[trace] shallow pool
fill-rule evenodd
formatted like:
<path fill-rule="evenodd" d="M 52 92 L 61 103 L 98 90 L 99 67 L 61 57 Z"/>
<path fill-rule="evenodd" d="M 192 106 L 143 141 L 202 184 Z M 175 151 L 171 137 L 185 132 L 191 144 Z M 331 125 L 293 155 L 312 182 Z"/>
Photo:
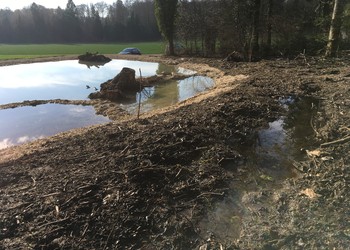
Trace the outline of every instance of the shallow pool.
<path fill-rule="evenodd" d="M 94 108 L 90 106 L 72 105 L 48 104 L 32 107 L 22 107 L 11 109 L 0 110 L 0 149 L 38 139 L 53 135 L 63 131 L 81 127 L 109 122 L 107 117 L 96 115 Z"/>
<path fill-rule="evenodd" d="M 211 78 L 202 76 L 192 76 L 182 80 L 172 81 L 152 87 L 145 88 L 141 93 L 141 113 L 148 112 L 157 109 L 167 107 L 176 103 L 180 102 L 196 95 L 213 87 L 215 82 Z M 134 102 L 130 104 L 126 105 L 120 105 L 130 113 L 136 113 L 138 106 L 139 93 L 136 94 Z"/>

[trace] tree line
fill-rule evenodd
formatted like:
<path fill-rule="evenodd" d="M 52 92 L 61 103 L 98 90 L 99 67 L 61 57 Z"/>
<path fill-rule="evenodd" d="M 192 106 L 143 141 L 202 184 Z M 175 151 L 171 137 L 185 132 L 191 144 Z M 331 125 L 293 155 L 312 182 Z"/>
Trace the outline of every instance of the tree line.
<path fill-rule="evenodd" d="M 0 9 L 0 43 L 72 43 L 83 42 L 87 43 L 92 42 L 122 42 L 153 41 L 161 39 L 154 13 L 154 4 L 152 0 L 117 1 L 111 5 L 104 3 L 75 5 L 73 0 L 68 0 L 66 8 L 49 9 L 35 3 L 23 9 L 12 11 L 9 9 Z"/>
<path fill-rule="evenodd" d="M 253 60 L 264 57 L 278 55 L 287 56 L 305 52 L 309 54 L 326 53 L 327 48 L 333 56 L 339 48 L 348 48 L 350 44 L 350 5 L 349 0 L 199 0 L 118 0 L 111 5 L 101 2 L 94 4 L 76 6 L 72 0 L 68 0 L 66 8 L 48 9 L 34 3 L 29 7 L 13 11 L 6 9 L 0 10 L 0 43 L 56 43 L 154 41 L 161 39 L 161 34 L 168 43 L 167 50 L 169 54 L 178 53 L 177 48 L 188 54 L 207 56 L 226 56 L 232 52 L 246 60 Z"/>
<path fill-rule="evenodd" d="M 291 56 L 301 53 L 315 54 L 326 53 L 334 55 L 340 46 L 344 48 L 349 47 L 350 35 L 350 7 L 349 0 L 244 0 L 155 0 L 158 21 L 164 25 L 159 25 L 163 35 L 169 42 L 169 50 L 174 50 L 173 41 L 180 41 L 186 45 L 187 54 L 200 54 L 204 56 L 221 55 L 226 55 L 234 51 L 246 60 L 252 60 L 273 55 Z M 171 21 L 169 15 L 176 17 L 174 26 L 170 25 Z M 164 16 L 160 13 L 166 13 L 167 10 L 172 12 Z M 169 54 L 176 53 L 176 42 L 175 51 L 170 51 Z M 173 27 L 172 32 L 168 30 Z M 172 8 L 176 5 L 177 9 Z"/>

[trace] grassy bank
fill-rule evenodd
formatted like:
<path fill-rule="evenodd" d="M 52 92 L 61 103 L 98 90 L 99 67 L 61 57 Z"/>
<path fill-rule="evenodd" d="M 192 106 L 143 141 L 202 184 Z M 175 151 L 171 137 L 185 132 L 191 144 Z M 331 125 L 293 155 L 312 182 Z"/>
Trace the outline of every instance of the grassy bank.
<path fill-rule="evenodd" d="M 136 47 L 140 49 L 143 54 L 161 54 L 164 50 L 164 44 L 161 42 L 146 42 L 142 43 L 134 43 L 112 44 L 21 44 L 17 45 L 7 44 L 0 44 L 0 60 L 15 59 L 33 58 L 38 57 L 51 56 L 74 55 L 83 54 L 87 52 L 98 52 L 101 54 L 116 54 L 126 47 Z"/>

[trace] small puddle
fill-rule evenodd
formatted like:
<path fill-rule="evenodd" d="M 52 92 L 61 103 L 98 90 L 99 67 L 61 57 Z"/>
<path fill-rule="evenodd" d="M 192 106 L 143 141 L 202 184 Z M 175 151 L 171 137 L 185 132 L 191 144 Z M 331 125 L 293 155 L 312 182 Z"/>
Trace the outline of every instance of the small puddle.
<path fill-rule="evenodd" d="M 201 231 L 206 232 L 211 232 L 220 242 L 225 243 L 233 242 L 239 238 L 242 222 L 246 208 L 242 199 L 243 195 L 252 192 L 265 188 L 274 190 L 280 188 L 280 183 L 287 178 L 291 178 L 295 177 L 299 174 L 293 166 L 294 162 L 305 158 L 306 154 L 304 150 L 311 147 L 316 143 L 313 129 L 310 122 L 317 109 L 319 101 L 311 98 L 304 98 L 297 100 L 290 98 L 281 100 L 281 104 L 289 111 L 287 115 L 269 123 L 268 128 L 259 130 L 255 144 L 251 147 L 243 147 L 238 150 L 245 159 L 244 163 L 240 166 L 235 166 L 235 180 L 232 181 L 228 197 L 223 201 L 215 205 L 213 209 L 201 223 Z M 270 204 L 265 204 L 267 208 Z"/>

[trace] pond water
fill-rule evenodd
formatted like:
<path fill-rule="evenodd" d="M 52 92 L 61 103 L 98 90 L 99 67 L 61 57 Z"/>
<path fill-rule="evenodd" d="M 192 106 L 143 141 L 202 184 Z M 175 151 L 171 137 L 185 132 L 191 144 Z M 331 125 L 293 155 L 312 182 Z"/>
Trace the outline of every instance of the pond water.
<path fill-rule="evenodd" d="M 22 107 L 11 109 L 0 110 L 0 149 L 15 145 L 20 144 L 37 139 L 53 135 L 63 131 L 90 125 L 95 124 L 99 124 L 109 122 L 109 119 L 103 116 L 96 115 L 94 108 L 90 106 L 72 105 L 47 104 L 34 107 Z"/>
<path fill-rule="evenodd" d="M 137 78 L 140 69 L 143 77 L 147 77 L 162 73 L 178 73 L 189 75 L 186 79 L 146 88 L 141 92 L 142 107 L 141 112 L 146 112 L 167 106 L 186 99 L 214 86 L 214 81 L 208 77 L 190 76 L 196 72 L 163 64 L 137 61 L 115 60 L 103 65 L 79 63 L 77 59 L 63 61 L 26 64 L 0 67 L 0 105 L 29 100 L 48 100 L 52 99 L 87 100 L 90 93 L 96 91 L 95 88 L 99 89 L 101 83 L 113 78 L 120 72 L 123 67 L 135 69 Z M 93 107 L 53 104 L 47 104 L 34 107 L 26 107 L 4 110 L 0 110 L 0 149 L 51 135 L 71 129 L 101 123 L 108 122 L 109 118 L 96 115 Z M 136 94 L 134 102 L 121 106 L 131 113 L 135 113 L 140 94 Z"/>
<path fill-rule="evenodd" d="M 211 78 L 202 76 L 192 76 L 183 80 L 177 81 L 172 81 L 152 87 L 148 87 L 144 89 L 141 93 L 141 113 L 148 112 L 157 109 L 169 106 L 179 102 L 185 100 L 213 87 L 214 82 Z M 138 108 L 137 100 L 139 99 L 139 92 L 135 97 L 135 102 L 131 104 L 125 105 L 121 106 L 130 113 L 136 113 Z"/>
<path fill-rule="evenodd" d="M 94 66 L 78 63 L 78 60 L 65 60 L 67 61 L 47 62 L 0 67 L 0 104 L 4 104 L 29 100 L 67 99 L 70 100 L 83 100 L 88 99 L 88 95 L 94 91 L 94 87 L 99 88 L 100 84 L 115 77 L 119 73 L 123 67 L 133 68 L 138 73 L 140 68 L 144 77 L 155 75 L 160 70 L 162 70 L 162 64 L 136 61 L 118 60 L 114 60 L 104 65 Z M 88 90 L 86 84 L 91 87 Z"/>

